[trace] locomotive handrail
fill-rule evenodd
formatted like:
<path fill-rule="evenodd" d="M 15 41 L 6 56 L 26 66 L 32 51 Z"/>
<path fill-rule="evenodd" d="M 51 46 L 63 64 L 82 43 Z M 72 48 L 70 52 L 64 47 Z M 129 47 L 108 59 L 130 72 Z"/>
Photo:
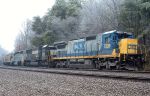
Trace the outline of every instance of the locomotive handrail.
<path fill-rule="evenodd" d="M 150 54 L 148 49 L 150 48 L 150 45 L 144 45 L 142 44 L 138 46 L 139 50 L 137 51 L 140 51 L 140 54 L 143 54 L 145 61 L 150 60 L 147 58 L 150 58 Z"/>

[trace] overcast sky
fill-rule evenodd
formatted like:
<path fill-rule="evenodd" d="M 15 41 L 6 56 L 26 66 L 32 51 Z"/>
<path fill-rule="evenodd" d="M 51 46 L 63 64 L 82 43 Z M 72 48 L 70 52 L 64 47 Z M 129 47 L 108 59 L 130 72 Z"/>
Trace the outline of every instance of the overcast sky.
<path fill-rule="evenodd" d="M 21 28 L 22 23 L 26 21 L 26 19 L 32 19 L 32 17 L 37 16 L 37 15 L 42 16 L 47 12 L 48 8 L 51 8 L 55 2 L 55 0 L 0 0 L 0 13 L 1 11 L 0 18 L 0 46 L 10 52 L 11 51 L 14 49 L 14 43 L 15 39 Z"/>

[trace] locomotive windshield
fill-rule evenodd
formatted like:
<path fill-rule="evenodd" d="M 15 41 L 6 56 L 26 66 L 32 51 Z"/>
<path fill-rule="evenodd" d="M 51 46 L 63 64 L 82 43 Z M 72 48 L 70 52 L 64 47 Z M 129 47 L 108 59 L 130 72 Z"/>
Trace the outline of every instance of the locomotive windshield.
<path fill-rule="evenodd" d="M 119 33 L 118 35 L 118 39 L 129 38 L 133 38 L 133 35 L 129 33 Z"/>

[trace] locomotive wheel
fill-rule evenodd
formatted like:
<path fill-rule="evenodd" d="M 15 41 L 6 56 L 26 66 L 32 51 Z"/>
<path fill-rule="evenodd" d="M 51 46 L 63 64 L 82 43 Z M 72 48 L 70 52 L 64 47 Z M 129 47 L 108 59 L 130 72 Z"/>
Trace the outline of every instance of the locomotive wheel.
<path fill-rule="evenodd" d="M 40 60 L 38 63 L 38 67 L 39 67 L 43 64 L 42 63 Z"/>
<path fill-rule="evenodd" d="M 117 71 L 118 70 L 120 70 L 120 65 L 118 63 L 116 66 Z"/>
<path fill-rule="evenodd" d="M 102 67 L 98 65 L 96 68 L 96 69 L 100 70 L 104 69 Z"/>
<path fill-rule="evenodd" d="M 128 70 L 133 70 L 131 71 L 135 70 L 133 71 L 138 71 L 138 67 L 136 62 L 134 61 L 129 61 L 131 62 L 126 62 L 125 65 L 125 69 Z"/>
<path fill-rule="evenodd" d="M 116 62 L 116 70 L 120 70 L 121 68 L 120 63 L 118 62 Z"/>
<path fill-rule="evenodd" d="M 26 66 L 26 62 L 24 62 L 23 66 Z"/>
<path fill-rule="evenodd" d="M 99 63 L 98 61 L 96 64 L 96 69 L 101 70 L 102 70 L 102 68 Z"/>

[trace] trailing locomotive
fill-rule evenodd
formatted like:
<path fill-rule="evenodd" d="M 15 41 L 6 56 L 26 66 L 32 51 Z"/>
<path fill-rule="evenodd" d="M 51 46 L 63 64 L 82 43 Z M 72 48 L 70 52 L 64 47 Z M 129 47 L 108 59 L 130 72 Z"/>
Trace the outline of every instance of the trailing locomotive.
<path fill-rule="evenodd" d="M 8 65 L 10 65 L 12 61 L 13 56 L 11 55 L 13 54 L 8 54 L 4 56 L 2 60 L 3 60 L 3 64 Z"/>
<path fill-rule="evenodd" d="M 100 33 L 96 35 L 68 41 L 69 42 L 62 42 L 64 41 L 54 43 L 53 46 L 47 46 L 49 45 L 39 47 L 35 51 L 34 49 L 28 50 L 24 50 L 24 52 L 22 52 L 23 56 L 21 62 L 22 60 L 22 65 L 30 65 L 34 63 L 32 62 L 37 62 L 38 65 L 46 65 L 50 67 L 55 67 L 84 68 L 108 69 L 133 69 L 131 70 L 143 69 L 143 64 L 144 60 L 143 53 L 139 51 L 138 45 L 139 47 L 138 40 L 134 38 L 133 39 L 133 34 L 125 32 L 120 32 L 115 30 L 107 32 L 101 33 Z"/>
<path fill-rule="evenodd" d="M 44 45 L 45 46 L 41 46 L 37 48 L 24 50 L 9 54 L 4 56 L 3 59 L 3 64 L 5 65 L 20 66 L 47 66 L 52 67 L 55 65 L 51 64 L 51 66 L 49 65 L 50 61 L 49 60 L 53 61 L 52 60 L 48 58 L 52 58 L 54 56 L 52 55 L 56 50 L 56 48 L 52 46 Z"/>

